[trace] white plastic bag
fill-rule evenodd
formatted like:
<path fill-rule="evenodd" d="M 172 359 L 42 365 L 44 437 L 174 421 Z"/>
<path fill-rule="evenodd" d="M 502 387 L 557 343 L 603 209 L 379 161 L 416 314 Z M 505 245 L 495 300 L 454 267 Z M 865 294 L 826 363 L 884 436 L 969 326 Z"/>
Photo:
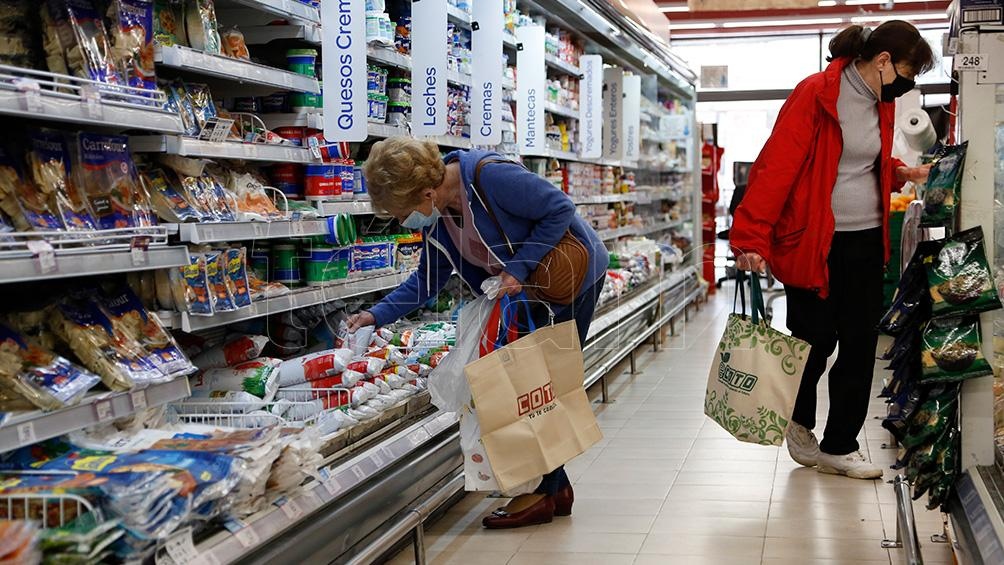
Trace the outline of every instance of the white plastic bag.
<path fill-rule="evenodd" d="M 459 412 L 461 407 L 471 403 L 471 394 L 463 368 L 469 363 L 477 359 L 479 355 L 479 341 L 495 302 L 483 295 L 461 308 L 458 316 L 456 344 L 434 370 L 430 373 L 428 386 L 433 404 L 439 409 L 449 412 Z"/>

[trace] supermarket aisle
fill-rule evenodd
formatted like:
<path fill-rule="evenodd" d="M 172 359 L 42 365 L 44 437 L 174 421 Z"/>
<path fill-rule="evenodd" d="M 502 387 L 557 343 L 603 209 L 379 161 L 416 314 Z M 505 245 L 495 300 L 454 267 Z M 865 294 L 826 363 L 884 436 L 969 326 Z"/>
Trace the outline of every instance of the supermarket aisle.
<path fill-rule="evenodd" d="M 621 375 L 611 387 L 617 402 L 596 408 L 606 439 L 568 466 L 576 491 L 575 514 L 548 525 L 512 531 L 484 531 L 480 526 L 481 517 L 502 502 L 471 494 L 428 530 L 426 541 L 429 562 L 438 565 L 519 564 L 593 564 L 614 565 L 687 564 L 772 565 L 899 564 L 902 556 L 879 547 L 882 537 L 895 534 L 895 497 L 891 486 L 883 481 L 859 481 L 820 474 L 792 463 L 785 449 L 740 444 L 703 416 L 702 403 L 708 367 L 731 304 L 729 289 L 710 301 L 679 336 L 658 353 L 645 352 L 640 359 L 638 376 Z M 940 531 L 940 516 L 917 505 L 918 530 L 927 564 L 952 563 L 948 548 L 929 543 L 930 534 Z M 887 437 L 876 420 L 867 421 L 862 445 L 876 462 L 891 463 L 896 455 L 879 447 Z M 881 400 L 872 401 L 872 416 L 883 412 Z M 411 562 L 410 551 L 394 560 L 394 564 Z M 776 314 L 779 325 L 783 319 L 783 299 Z"/>

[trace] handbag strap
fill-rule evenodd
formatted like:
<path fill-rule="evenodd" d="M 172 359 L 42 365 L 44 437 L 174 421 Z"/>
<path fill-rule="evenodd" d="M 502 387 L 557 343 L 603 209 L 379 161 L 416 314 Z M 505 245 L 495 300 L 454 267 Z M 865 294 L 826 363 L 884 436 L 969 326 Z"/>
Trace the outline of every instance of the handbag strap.
<path fill-rule="evenodd" d="M 480 176 L 483 166 L 489 164 L 501 164 L 505 163 L 515 165 L 523 168 L 521 164 L 509 160 L 492 158 L 487 158 L 479 161 L 475 168 L 474 179 L 472 186 L 474 192 L 502 237 L 505 242 L 507 247 L 511 254 L 515 255 L 516 251 L 512 243 L 506 234 L 495 212 L 490 205 L 486 195 L 480 183 Z"/>
<path fill-rule="evenodd" d="M 501 301 L 497 300 L 494 304 L 479 340 L 479 357 L 483 357 L 500 347 L 497 343 L 500 337 L 501 307 Z"/>
<path fill-rule="evenodd" d="M 747 277 L 747 272 L 739 270 L 736 274 L 736 290 L 734 295 L 733 314 L 737 313 L 737 305 L 741 305 L 741 315 L 744 319 L 746 316 L 746 304 L 747 304 L 745 292 Z"/>
<path fill-rule="evenodd" d="M 749 283 L 751 319 L 754 324 L 758 324 L 762 321 L 766 324 L 767 317 L 760 282 L 760 275 L 755 272 L 738 271 L 736 279 L 736 293 L 733 308 L 733 313 L 736 313 L 736 304 L 741 305 L 741 317 L 746 318 L 746 295 L 745 291 L 747 282 Z"/>

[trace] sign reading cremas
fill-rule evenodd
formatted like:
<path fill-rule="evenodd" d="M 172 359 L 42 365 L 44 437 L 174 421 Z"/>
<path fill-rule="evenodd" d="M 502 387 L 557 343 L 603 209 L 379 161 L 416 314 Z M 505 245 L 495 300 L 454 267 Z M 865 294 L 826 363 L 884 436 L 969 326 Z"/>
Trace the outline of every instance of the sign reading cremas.
<path fill-rule="evenodd" d="M 412 2 L 412 131 L 415 136 L 433 136 L 444 135 L 447 131 L 447 101 L 448 96 L 447 77 L 447 52 L 443 40 L 443 34 L 447 27 L 447 2 L 443 0 L 421 0 Z M 362 5 L 363 0 L 355 0 Z"/>
<path fill-rule="evenodd" d="M 503 73 L 503 41 L 504 19 L 502 0 L 478 0 L 473 3 L 472 38 L 472 60 L 476 62 L 472 69 L 472 83 L 471 98 L 473 113 L 471 120 L 471 140 L 474 145 L 498 145 L 502 140 L 501 129 L 502 85 Z"/>
<path fill-rule="evenodd" d="M 326 56 L 322 59 L 322 75 L 326 77 L 324 104 L 324 136 L 330 142 L 364 142 L 367 137 L 367 63 L 366 52 L 365 3 L 360 0 L 328 0 L 321 4 L 322 33 Z"/>
<path fill-rule="evenodd" d="M 530 25 L 517 28 L 517 42 L 521 48 L 517 53 L 517 127 L 520 155 L 546 155 L 546 125 L 544 104 L 546 99 L 545 36 L 544 26 Z"/>

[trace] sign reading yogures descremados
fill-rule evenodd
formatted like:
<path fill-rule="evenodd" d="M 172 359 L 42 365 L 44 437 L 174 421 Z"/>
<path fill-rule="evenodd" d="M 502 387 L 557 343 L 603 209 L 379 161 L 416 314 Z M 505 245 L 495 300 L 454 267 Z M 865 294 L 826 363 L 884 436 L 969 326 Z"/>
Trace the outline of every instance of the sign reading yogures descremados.
<path fill-rule="evenodd" d="M 365 2 L 361 0 L 327 0 L 321 3 L 322 32 L 325 50 L 322 62 L 322 74 L 324 78 L 324 136 L 328 142 L 361 142 L 367 139 L 367 63 L 365 17 Z"/>

